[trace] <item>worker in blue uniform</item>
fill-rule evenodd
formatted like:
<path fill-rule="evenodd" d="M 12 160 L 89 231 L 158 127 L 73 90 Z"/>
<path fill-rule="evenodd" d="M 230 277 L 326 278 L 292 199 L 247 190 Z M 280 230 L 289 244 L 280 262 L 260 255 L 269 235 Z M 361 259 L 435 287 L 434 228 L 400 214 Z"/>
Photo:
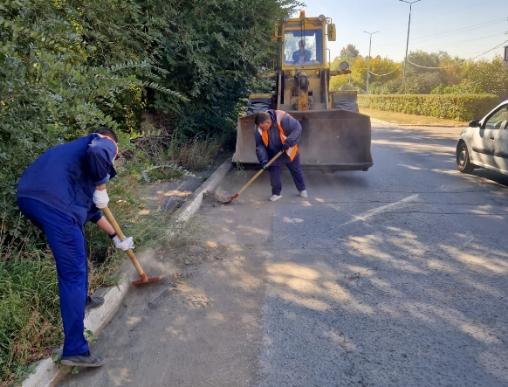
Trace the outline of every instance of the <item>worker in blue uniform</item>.
<path fill-rule="evenodd" d="M 303 198 L 308 198 L 308 194 L 305 185 L 303 172 L 300 164 L 299 143 L 302 130 L 301 123 L 289 114 L 281 110 L 268 110 L 265 112 L 257 112 L 255 118 L 255 124 L 258 128 L 255 132 L 256 152 L 257 157 L 260 163 L 263 167 L 278 153 L 282 150 L 284 152 L 269 168 L 272 191 L 269 201 L 277 201 L 282 197 L 281 192 L 282 187 L 280 173 L 280 163 L 285 164 L 289 170 L 299 194 Z"/>
<path fill-rule="evenodd" d="M 87 303 L 93 306 L 102 303 L 101 299 L 88 297 L 88 275 L 86 242 L 84 236 L 84 226 L 87 221 L 94 222 L 109 235 L 117 248 L 127 250 L 135 247 L 131 237 L 122 240 L 116 235 L 113 227 L 102 214 L 100 209 L 107 207 L 109 200 L 106 183 L 115 176 L 114 161 L 118 156 L 118 142 L 115 133 L 108 128 L 102 127 L 93 133 L 65 144 L 58 145 L 48 150 L 39 157 L 25 170 L 18 183 L 17 190 L 17 201 L 22 213 L 44 232 L 56 263 L 60 300 L 60 306 L 64 332 L 64 341 L 61 364 L 84 367 L 97 367 L 103 365 L 104 361 L 101 357 L 91 354 L 87 341 L 84 336 L 84 317 Z"/>

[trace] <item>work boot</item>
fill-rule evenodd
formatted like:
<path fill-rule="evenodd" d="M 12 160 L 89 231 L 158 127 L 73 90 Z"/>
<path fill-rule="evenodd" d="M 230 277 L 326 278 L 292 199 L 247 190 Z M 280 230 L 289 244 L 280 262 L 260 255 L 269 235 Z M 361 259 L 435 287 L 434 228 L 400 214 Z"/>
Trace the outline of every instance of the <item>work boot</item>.
<path fill-rule="evenodd" d="M 61 361 L 62 365 L 78 367 L 100 367 L 104 365 L 104 360 L 102 357 L 94 355 L 90 353 L 87 355 L 66 356 L 62 356 Z"/>
<path fill-rule="evenodd" d="M 299 196 L 303 198 L 308 198 L 308 195 L 307 190 L 303 190 L 299 192 Z"/>
<path fill-rule="evenodd" d="M 87 296 L 86 307 L 88 309 L 90 309 L 98 307 L 104 304 L 104 297 L 92 295 L 93 296 Z"/>
<path fill-rule="evenodd" d="M 282 198 L 282 195 L 277 195 L 273 194 L 270 198 L 269 200 L 273 202 L 274 202 Z"/>

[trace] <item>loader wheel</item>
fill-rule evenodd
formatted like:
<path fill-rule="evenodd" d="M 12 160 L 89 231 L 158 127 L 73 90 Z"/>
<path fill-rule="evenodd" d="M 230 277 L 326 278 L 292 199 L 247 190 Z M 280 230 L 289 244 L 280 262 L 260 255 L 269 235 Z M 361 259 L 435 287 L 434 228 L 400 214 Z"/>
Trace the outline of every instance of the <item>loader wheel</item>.
<path fill-rule="evenodd" d="M 456 156 L 457 168 L 460 172 L 465 173 L 469 173 L 473 171 L 474 167 L 475 166 L 471 163 L 467 147 L 465 143 L 464 142 L 460 142 L 457 147 Z"/>

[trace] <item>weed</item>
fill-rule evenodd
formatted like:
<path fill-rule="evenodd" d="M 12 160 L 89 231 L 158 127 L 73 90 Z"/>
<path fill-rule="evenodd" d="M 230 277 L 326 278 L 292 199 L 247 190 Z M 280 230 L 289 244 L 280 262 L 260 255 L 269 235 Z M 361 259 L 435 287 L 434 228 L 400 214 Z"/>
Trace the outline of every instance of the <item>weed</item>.
<path fill-rule="evenodd" d="M 46 256 L 36 259 L 17 259 L 0 262 L 0 372 L 12 380 L 15 375 L 21 372 L 22 367 L 49 353 L 51 348 L 61 341 L 60 316 L 58 305 L 57 289 L 55 268 L 53 263 L 46 251 Z"/>
<path fill-rule="evenodd" d="M 94 344 L 97 342 L 97 337 L 92 330 L 88 329 L 85 329 L 85 331 L 84 335 L 86 339 L 89 343 Z"/>
<path fill-rule="evenodd" d="M 194 139 L 184 141 L 175 139 L 171 143 L 166 152 L 168 158 L 178 164 L 188 169 L 197 171 L 202 170 L 209 166 L 211 161 L 219 151 L 220 145 L 217 141 L 208 139 L 202 139 L 199 137 L 192 138 Z"/>
<path fill-rule="evenodd" d="M 192 176 L 193 174 L 184 168 L 177 165 L 177 164 L 172 163 L 168 164 L 153 166 L 142 171 L 141 175 L 144 182 L 148 183 L 151 182 L 159 182 L 163 180 L 170 180 L 179 178 L 183 176 Z"/>

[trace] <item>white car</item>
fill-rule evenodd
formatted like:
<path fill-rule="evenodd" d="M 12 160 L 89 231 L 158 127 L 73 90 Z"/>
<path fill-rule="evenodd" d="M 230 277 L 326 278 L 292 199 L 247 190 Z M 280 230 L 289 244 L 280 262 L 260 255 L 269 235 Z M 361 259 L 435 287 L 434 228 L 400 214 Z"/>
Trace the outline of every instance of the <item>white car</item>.
<path fill-rule="evenodd" d="M 488 113 L 486 116 L 479 121 L 474 120 L 469 123 L 469 127 L 463 130 L 458 141 L 456 149 L 456 160 L 458 170 L 465 173 L 469 173 L 476 167 L 482 167 L 493 170 L 508 176 L 508 100 L 505 100 Z"/>

